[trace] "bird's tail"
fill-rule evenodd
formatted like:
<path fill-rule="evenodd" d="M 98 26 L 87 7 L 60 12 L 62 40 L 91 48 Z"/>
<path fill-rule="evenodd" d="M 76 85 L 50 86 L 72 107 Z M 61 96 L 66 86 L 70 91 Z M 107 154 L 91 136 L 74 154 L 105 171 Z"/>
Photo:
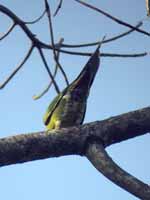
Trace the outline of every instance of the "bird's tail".
<path fill-rule="evenodd" d="M 85 91 L 86 87 L 88 91 L 89 90 L 94 80 L 96 74 L 99 67 L 100 61 L 100 52 L 99 50 L 105 37 L 104 36 L 102 40 L 101 40 L 93 54 L 91 56 L 86 64 L 83 69 L 78 76 L 72 83 L 72 88 L 78 88 L 79 86 L 80 90 L 82 86 Z"/>

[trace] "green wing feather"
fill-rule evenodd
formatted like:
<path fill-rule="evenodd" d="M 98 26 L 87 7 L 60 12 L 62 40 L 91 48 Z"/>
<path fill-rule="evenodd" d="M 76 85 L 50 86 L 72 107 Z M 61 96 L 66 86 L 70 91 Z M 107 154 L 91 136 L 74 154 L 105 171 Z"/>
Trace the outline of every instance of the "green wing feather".
<path fill-rule="evenodd" d="M 43 118 L 43 121 L 45 125 L 48 125 L 49 122 L 53 113 L 57 107 L 59 103 L 63 97 L 67 88 L 64 90 L 54 98 L 54 99 L 50 104 L 47 109 L 45 114 Z"/>

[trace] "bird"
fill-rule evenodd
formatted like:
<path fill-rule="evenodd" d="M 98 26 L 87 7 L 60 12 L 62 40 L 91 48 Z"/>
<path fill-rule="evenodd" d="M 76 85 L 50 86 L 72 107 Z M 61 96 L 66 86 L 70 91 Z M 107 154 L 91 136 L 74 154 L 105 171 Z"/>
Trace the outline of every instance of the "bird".
<path fill-rule="evenodd" d="M 74 81 L 55 97 L 48 107 L 45 114 L 43 118 L 43 121 L 46 127 L 47 131 L 55 129 L 65 128 L 73 126 L 78 126 L 82 124 L 85 116 L 87 105 L 87 100 L 89 95 L 90 89 L 92 85 L 97 72 L 100 64 L 99 51 L 101 44 L 100 42 L 98 46 L 96 49 L 89 59 L 88 61 L 80 73 Z"/>

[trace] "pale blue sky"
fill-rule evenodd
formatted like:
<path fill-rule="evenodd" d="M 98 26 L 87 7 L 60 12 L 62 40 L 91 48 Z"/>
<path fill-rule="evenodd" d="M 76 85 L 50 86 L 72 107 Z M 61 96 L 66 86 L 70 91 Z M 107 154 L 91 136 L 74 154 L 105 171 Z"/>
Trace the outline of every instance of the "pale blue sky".
<path fill-rule="evenodd" d="M 55 158 L 4 167 L 0 169 L 0 177 L 1 199 L 10 200 L 26 200 L 34 199 L 39 200 L 43 199 L 64 200 L 79 200 L 83 199 L 90 200 L 104 199 L 111 200 L 132 200 L 137 199 L 109 181 L 98 172 L 85 158 L 77 156 L 69 156 L 67 157 Z M 126 112 L 148 106 L 150 102 L 149 86 L 150 82 L 150 69 L 149 64 L 150 56 L 140 58 L 102 58 L 100 69 L 98 72 L 90 94 L 85 122 L 100 120 Z M 39 93 L 49 83 L 49 78 L 36 51 L 35 50 L 32 56 L 20 72 L 15 77 L 4 89 L 0 91 L 1 137 L 22 133 L 38 131 L 44 129 L 42 118 L 46 108 L 55 95 L 53 87 L 40 101 L 33 101 L 32 96 Z M 93 41 L 97 41 L 105 35 L 111 37 L 128 29 L 84 7 L 71 0 L 65 0 L 62 9 L 58 15 L 53 21 L 56 41 L 61 37 L 65 37 L 65 43 L 77 43 Z M 149 155 L 149 135 L 145 135 L 122 143 L 111 146 L 107 150 L 115 161 L 126 170 L 140 179 L 148 183 L 150 179 L 149 170 L 150 166 Z M 1 62 L 0 73 L 0 82 L 9 74 L 16 64 L 20 62 L 29 47 L 30 43 L 20 29 L 16 28 L 9 37 L 2 41 L 0 47 Z M 117 17 L 134 25 L 139 21 L 146 17 L 145 0 L 130 0 L 122 1 L 118 0 L 112 1 L 107 0 L 103 1 L 95 0 L 87 1 Z M 111 43 L 102 46 L 102 52 L 123 53 L 135 53 L 149 51 L 150 42 L 150 38 L 139 33 L 133 33 L 127 37 Z M 29 4 L 24 0 L 1 0 L 0 3 L 8 7 L 24 20 L 29 21 L 37 17 L 42 12 L 43 6 L 43 0 L 31 0 Z M 70 81 L 74 79 L 89 58 L 62 54 L 61 57 L 61 62 L 68 75 Z M 37 36 L 47 42 L 49 42 L 49 35 L 46 22 L 43 19 L 41 22 L 30 27 Z M 7 30 L 10 20 L 5 16 L 0 13 L 0 32 L 1 34 Z M 52 53 L 48 50 L 47 55 L 52 70 L 54 64 L 52 57 Z M 150 30 L 150 20 L 146 20 L 142 28 L 148 31 Z M 58 80 L 62 89 L 65 86 L 61 75 L 58 75 Z M 59 1 L 55 0 L 50 3 L 53 11 Z M 84 50 L 93 52 L 94 48 Z"/>

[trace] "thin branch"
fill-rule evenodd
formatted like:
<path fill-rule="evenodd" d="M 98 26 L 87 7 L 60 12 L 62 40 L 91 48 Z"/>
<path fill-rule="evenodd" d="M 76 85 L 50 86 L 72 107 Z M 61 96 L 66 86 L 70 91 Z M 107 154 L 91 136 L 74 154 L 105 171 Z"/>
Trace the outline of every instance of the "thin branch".
<path fill-rule="evenodd" d="M 110 53 L 100 53 L 100 56 L 103 57 L 118 57 L 122 58 L 120 57 L 125 58 L 139 57 L 143 57 L 149 55 L 149 54 L 148 52 L 144 52 L 142 53 L 128 54 L 124 54 Z M 66 53 L 70 55 L 86 56 L 91 56 L 92 54 L 91 52 L 83 53 L 85 52 L 70 51 L 59 49 L 61 50 L 55 49 L 63 53 Z"/>
<path fill-rule="evenodd" d="M 55 80 L 54 79 L 52 74 L 49 68 L 46 60 L 42 50 L 40 49 L 42 48 L 38 48 L 39 53 L 43 62 L 46 69 L 54 85 L 56 91 L 59 95 L 60 91 L 59 88 Z"/>
<path fill-rule="evenodd" d="M 38 100 L 39 99 L 46 94 L 51 87 L 53 83 L 52 80 L 51 80 L 47 87 L 38 95 L 34 95 L 33 98 L 34 100 Z M 65 39 L 61 38 L 57 45 L 57 48 L 61 48 L 61 46 L 64 40 Z M 53 78 L 55 79 L 58 69 L 58 66 L 56 62 L 55 70 L 54 71 Z M 61 52 L 57 51 L 57 58 L 59 61 L 59 57 L 60 53 Z"/>
<path fill-rule="evenodd" d="M 93 5 L 87 3 L 80 0 L 73 0 L 83 5 L 84 6 L 85 6 L 95 11 L 100 13 L 116 22 L 117 23 L 122 25 L 136 30 L 136 31 L 148 36 L 150 36 L 150 33 L 147 32 L 134 26 L 133 26 L 130 24 L 119 19 L 115 17 L 114 17 L 108 13 L 107 13 L 104 11 L 98 8 L 93 6 Z"/>
<path fill-rule="evenodd" d="M 82 44 L 71 44 L 73 45 L 69 44 L 64 44 L 66 43 L 62 44 L 62 47 L 67 48 L 76 48 L 85 47 L 94 46 L 99 44 L 98 40 L 97 42 L 94 42 Z M 130 29 L 132 30 L 129 30 L 125 32 L 111 38 L 104 40 L 103 43 L 113 42 L 114 41 L 128 35 L 129 34 L 135 31 L 135 29 Z M 143 22 L 139 22 L 136 26 L 137 28 L 143 25 Z"/>
<path fill-rule="evenodd" d="M 7 31 L 7 32 L 0 37 L 0 40 L 2 40 L 9 35 L 9 32 L 10 34 L 16 25 L 14 22 Z"/>
<path fill-rule="evenodd" d="M 44 16 L 46 12 L 46 10 L 43 11 L 43 12 L 39 17 L 32 21 L 24 21 L 25 24 L 34 24 L 40 21 Z"/>
<path fill-rule="evenodd" d="M 7 84 L 15 75 L 23 66 L 26 62 L 30 56 L 34 48 L 33 44 L 28 51 L 26 55 L 22 61 L 19 65 L 19 67 L 18 65 L 15 69 L 7 78 L 1 85 L 0 83 L 0 89 L 3 89 Z"/>
<path fill-rule="evenodd" d="M 128 58 L 137 57 L 143 57 L 149 55 L 149 52 L 141 52 L 143 53 L 139 53 L 125 54 L 109 53 L 101 53 L 100 56 L 105 57 L 120 57 L 125 58 L 130 57 Z M 91 56 L 92 54 L 92 52 L 84 53 L 86 52 L 71 51 L 66 50 L 62 49 L 55 48 L 55 50 L 60 52 L 63 53 L 71 55 L 86 56 Z M 41 46 L 41 48 L 47 49 L 51 49 L 51 46 L 43 43 L 39 43 L 39 46 Z"/>
<path fill-rule="evenodd" d="M 105 150 L 103 146 L 95 140 L 96 141 L 92 141 L 88 146 L 86 153 L 86 155 L 88 159 L 100 173 L 101 173 L 114 183 L 130 193 L 143 200 L 149 200 L 150 198 L 150 187 L 146 184 L 136 178 L 125 171 L 116 164 L 110 157 Z"/>
<path fill-rule="evenodd" d="M 42 92 L 38 95 L 33 95 L 32 99 L 33 98 L 35 100 L 37 100 L 44 96 L 49 90 L 51 87 L 53 83 L 52 80 L 50 82 Z M 57 73 L 57 69 L 59 68 L 55 68 L 54 75 L 53 73 L 53 78 L 55 78 Z"/>
<path fill-rule="evenodd" d="M 59 62 L 57 58 L 57 55 L 55 50 L 54 37 L 52 22 L 51 18 L 51 14 L 50 7 L 47 1 L 48 0 L 45 0 L 45 6 L 48 19 L 50 32 L 50 35 L 52 46 L 54 58 L 55 61 L 63 75 L 67 86 L 68 84 L 69 86 L 69 82 L 66 74 L 64 70 L 63 69 L 63 68 Z"/>
<path fill-rule="evenodd" d="M 38 40 L 33 36 L 35 36 L 26 25 L 18 16 L 9 9 L 6 7 L 0 4 L 0 12 L 1 12 L 8 16 L 12 19 L 14 23 L 16 23 L 17 26 L 18 24 L 25 33 L 30 40 L 35 44 L 39 43 L 38 42 Z"/>
<path fill-rule="evenodd" d="M 34 45 L 35 46 L 39 48 L 49 49 L 53 49 L 52 46 L 41 41 L 37 38 L 35 36 L 26 25 L 23 21 L 10 10 L 4 6 L 2 5 L 0 5 L 0 11 L 10 17 L 16 24 L 20 26 L 20 27 L 25 33 L 30 40 L 31 40 Z M 117 57 L 140 57 L 145 56 L 149 53 L 145 52 L 144 53 L 136 54 L 118 54 L 101 53 L 101 56 L 106 56 Z M 59 51 L 66 54 L 75 55 L 86 56 L 90 56 L 93 54 L 91 53 L 76 52 L 64 50 L 63 49 L 59 49 L 55 48 L 56 51 Z M 134 27 L 131 28 L 134 29 Z"/>
<path fill-rule="evenodd" d="M 56 10 L 53 15 L 55 17 L 58 13 L 62 6 L 63 0 L 60 0 L 60 1 L 56 9 Z"/>
<path fill-rule="evenodd" d="M 149 55 L 149 53 L 147 52 L 143 52 L 145 53 L 141 53 L 129 54 L 119 54 L 115 53 L 117 54 L 113 53 L 101 53 L 101 56 L 106 57 L 114 57 L 127 58 L 139 57 L 143 57 Z"/>

